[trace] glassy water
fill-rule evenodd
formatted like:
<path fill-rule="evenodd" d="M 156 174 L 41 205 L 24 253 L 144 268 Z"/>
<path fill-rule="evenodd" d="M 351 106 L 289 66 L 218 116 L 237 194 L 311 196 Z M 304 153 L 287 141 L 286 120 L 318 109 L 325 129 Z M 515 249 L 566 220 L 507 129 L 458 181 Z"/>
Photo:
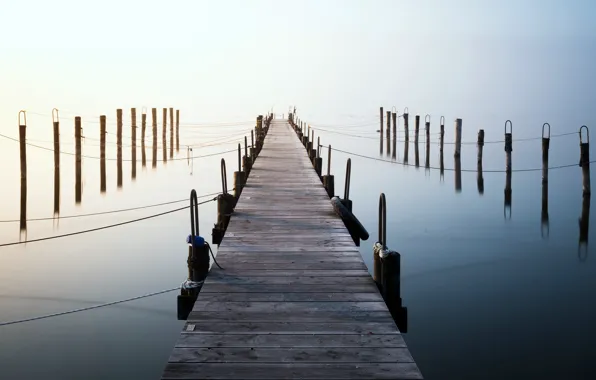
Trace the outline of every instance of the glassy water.
<path fill-rule="evenodd" d="M 310 120 L 323 144 L 352 154 L 332 150 L 331 170 L 335 177 L 337 194 L 343 195 L 346 159 L 352 158 L 351 197 L 355 214 L 369 230 L 371 238 L 360 246 L 365 263 L 372 269 L 372 249 L 377 233 L 378 196 L 382 191 L 387 196 L 388 246 L 402 253 L 402 300 L 408 308 L 407 343 L 426 379 L 508 378 L 585 379 L 596 377 L 595 308 L 592 301 L 596 295 L 596 254 L 588 242 L 594 240 L 594 229 L 588 223 L 590 208 L 582 198 L 578 138 L 575 134 L 551 138 L 550 166 L 572 164 L 576 166 L 550 171 L 545 215 L 541 171 L 517 171 L 541 167 L 541 139 L 521 141 L 517 139 L 540 137 L 541 122 L 533 115 L 513 115 L 513 167 L 510 209 L 505 210 L 505 154 L 502 142 L 484 145 L 483 192 L 479 194 L 475 143 L 480 117 L 472 112 L 461 115 L 447 115 L 445 142 L 453 141 L 453 117 L 463 117 L 463 142 L 460 173 L 454 171 L 453 145 L 445 144 L 443 177 L 439 171 L 438 115 L 432 114 L 428 168 L 423 113 L 417 162 L 413 133 L 416 110 L 410 110 L 409 167 L 401 164 L 405 158 L 402 120 L 394 157 L 393 142 L 379 155 L 378 110 L 365 110 L 366 115 L 352 120 L 340 117 L 325 124 Z M 59 217 L 43 221 L 28 221 L 26 234 L 19 231 L 19 222 L 0 223 L 1 244 L 79 231 L 136 219 L 184 206 L 192 187 L 201 195 L 221 191 L 220 158 L 226 158 L 228 184 L 236 167 L 237 153 L 232 151 L 255 123 L 249 118 L 244 122 L 221 122 L 203 126 L 181 119 L 180 151 L 169 157 L 169 124 L 166 132 L 167 162 L 163 162 L 161 109 L 158 109 L 156 168 L 152 168 L 152 136 L 150 114 L 147 128 L 146 167 L 142 167 L 140 147 L 137 151 L 136 178 L 132 179 L 130 124 L 125 113 L 122 169 L 118 164 L 113 119 L 108 125 L 105 193 L 102 184 L 99 146 L 97 117 L 83 117 L 83 155 L 80 203 L 76 193 L 75 157 L 64 153 L 60 158 Z M 187 210 L 108 229 L 62 238 L 0 248 L 0 322 L 70 310 L 176 287 L 186 278 L 186 242 L 189 218 Z M 158 378 L 183 325 L 176 318 L 176 296 L 174 292 L 127 303 L 48 319 L 0 327 L 0 372 L 3 378 L 75 378 L 102 379 Z M 52 217 L 55 207 L 53 152 L 28 146 L 27 219 Z M 4 190 L 0 215 L 2 221 L 20 219 L 19 143 L 1 138 Z M 31 144 L 52 148 L 51 119 L 41 115 L 29 115 L 27 134 Z M 216 216 L 215 202 L 200 206 L 200 231 L 208 238 Z M 61 151 L 74 153 L 72 115 L 62 117 Z M 153 208 L 81 218 L 64 218 L 71 215 L 122 209 L 178 200 L 182 202 Z M 503 140 L 503 120 L 493 117 L 486 121 L 486 141 Z M 550 120 L 553 135 L 577 131 L 579 120 Z M 215 155 L 187 161 L 187 145 L 194 145 L 194 156 Z M 18 136 L 16 127 L 1 130 L 12 138 Z M 327 149 L 321 149 L 326 169 Z"/>

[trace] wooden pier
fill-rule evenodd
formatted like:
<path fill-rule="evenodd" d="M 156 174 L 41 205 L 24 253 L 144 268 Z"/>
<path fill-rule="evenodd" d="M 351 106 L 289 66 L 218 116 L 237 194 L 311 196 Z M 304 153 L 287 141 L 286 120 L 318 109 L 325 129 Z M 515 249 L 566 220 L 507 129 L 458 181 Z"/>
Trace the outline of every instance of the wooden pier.
<path fill-rule="evenodd" d="M 246 185 L 235 208 L 216 257 L 223 270 L 214 266 L 209 274 L 164 370 L 162 379 L 422 379 L 421 374 L 402 337 L 360 254 L 342 220 L 335 214 L 329 198 L 304 149 L 291 126 L 285 121 L 273 119 L 261 153 L 254 164 Z"/>

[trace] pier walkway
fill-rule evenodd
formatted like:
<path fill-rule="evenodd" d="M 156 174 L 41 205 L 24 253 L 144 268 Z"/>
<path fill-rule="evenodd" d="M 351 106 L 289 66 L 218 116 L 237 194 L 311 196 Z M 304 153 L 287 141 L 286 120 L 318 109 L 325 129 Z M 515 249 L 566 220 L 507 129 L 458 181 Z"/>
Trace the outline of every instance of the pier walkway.
<path fill-rule="evenodd" d="M 287 122 L 274 119 L 237 204 L 218 252 L 217 259 L 223 270 L 214 266 L 209 274 L 164 370 L 162 379 L 422 379 L 421 374 L 342 220 L 335 213 L 326 192 L 294 130 Z"/>

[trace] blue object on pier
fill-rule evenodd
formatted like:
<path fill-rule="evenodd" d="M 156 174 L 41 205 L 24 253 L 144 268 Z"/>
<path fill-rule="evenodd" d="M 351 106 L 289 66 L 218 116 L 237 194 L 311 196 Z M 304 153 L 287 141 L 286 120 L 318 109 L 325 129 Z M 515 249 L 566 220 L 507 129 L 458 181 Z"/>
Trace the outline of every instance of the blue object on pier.
<path fill-rule="evenodd" d="M 194 246 L 199 247 L 203 246 L 205 242 L 203 237 L 197 235 L 196 237 L 195 235 Z M 192 235 L 188 235 L 186 241 L 189 244 L 191 244 Z"/>

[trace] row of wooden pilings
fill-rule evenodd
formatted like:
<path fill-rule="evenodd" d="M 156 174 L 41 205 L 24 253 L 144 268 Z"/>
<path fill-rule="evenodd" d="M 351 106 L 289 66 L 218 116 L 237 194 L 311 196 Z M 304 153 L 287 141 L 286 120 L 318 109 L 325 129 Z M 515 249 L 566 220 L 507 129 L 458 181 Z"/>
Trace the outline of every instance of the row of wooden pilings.
<path fill-rule="evenodd" d="M 379 238 L 373 247 L 373 257 L 374 267 L 373 278 L 387 305 L 400 331 L 407 332 L 407 308 L 403 307 L 400 290 L 401 262 L 400 254 L 386 247 L 386 212 L 385 197 L 383 193 L 380 198 L 379 211 Z M 322 159 L 320 155 L 320 137 L 315 145 L 314 130 L 299 120 L 294 121 L 294 114 L 290 113 L 288 119 L 289 123 L 293 127 L 302 143 L 305 147 L 315 170 L 319 176 L 331 200 L 335 210 L 342 218 L 356 245 L 360 246 L 360 238 L 365 241 L 368 237 L 368 233 L 352 213 L 352 202 L 349 198 L 349 188 L 351 173 L 351 159 L 347 160 L 345 193 L 343 199 L 334 196 L 334 179 L 330 173 L 331 149 L 328 148 L 327 175 L 322 175 Z"/>
<path fill-rule="evenodd" d="M 27 139 L 27 118 L 26 111 L 20 111 L 18 115 L 20 156 L 21 191 L 20 230 L 26 230 L 27 226 Z M 54 214 L 58 215 L 60 211 L 60 157 L 61 153 L 60 146 L 60 125 L 59 110 L 54 108 L 52 112 L 54 167 Z M 83 188 L 82 183 L 82 140 L 84 139 L 82 117 L 74 116 L 75 158 L 75 204 L 81 204 Z M 106 115 L 99 115 L 100 129 L 99 133 L 100 149 L 100 192 L 105 194 L 107 181 L 106 168 L 106 147 L 107 119 Z M 121 189 L 123 181 L 122 159 L 123 135 L 123 109 L 116 109 L 117 163 L 117 187 Z M 137 157 L 136 153 L 137 143 L 137 108 L 130 108 L 131 139 L 131 178 L 136 180 L 136 171 Z M 179 110 L 175 110 L 175 123 L 174 119 L 174 108 L 169 108 L 170 134 L 170 158 L 173 158 L 175 140 L 177 152 L 179 149 L 179 126 L 180 114 Z M 156 168 L 157 158 L 157 108 L 152 108 L 153 151 L 152 168 Z M 141 134 L 142 166 L 146 167 L 145 141 L 147 122 L 147 113 L 143 110 L 141 117 Z M 163 107 L 163 161 L 167 163 L 166 129 L 167 131 L 168 109 Z"/>

